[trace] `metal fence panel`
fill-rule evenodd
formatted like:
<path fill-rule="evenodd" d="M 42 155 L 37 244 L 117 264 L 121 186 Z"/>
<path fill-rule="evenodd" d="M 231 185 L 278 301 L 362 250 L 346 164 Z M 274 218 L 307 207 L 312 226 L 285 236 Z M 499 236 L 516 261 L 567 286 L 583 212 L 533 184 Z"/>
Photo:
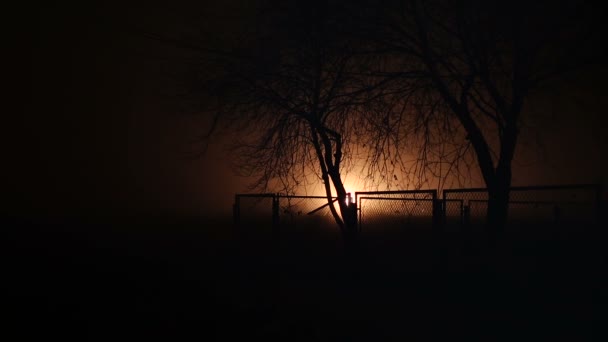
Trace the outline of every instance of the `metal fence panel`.
<path fill-rule="evenodd" d="M 433 222 L 436 199 L 436 190 L 427 190 L 417 191 L 392 191 L 370 192 L 356 192 L 355 197 L 357 202 L 359 213 L 359 227 L 363 234 L 367 232 L 372 232 L 376 233 L 382 231 L 412 227 L 431 226 Z"/>
<path fill-rule="evenodd" d="M 296 196 L 278 195 L 279 215 L 279 220 L 281 227 L 288 227 L 291 229 L 305 229 L 314 230 L 335 228 L 335 222 L 328 205 L 327 197 L 321 196 Z M 339 212 L 338 202 L 334 203 Z"/>
<path fill-rule="evenodd" d="M 447 199 L 442 202 L 443 204 L 443 223 L 445 231 L 452 231 L 459 230 L 463 223 L 464 200 L 458 199 Z"/>
<path fill-rule="evenodd" d="M 599 197 L 601 189 L 599 185 L 536 186 L 524 187 L 512 187 L 510 192 L 508 225 L 515 226 L 522 224 L 561 223 L 573 223 L 592 224 L 597 222 L 599 215 Z M 444 189 L 444 200 L 446 223 L 455 224 L 457 221 L 455 213 L 456 209 L 448 201 L 462 201 L 462 224 L 471 227 L 483 226 L 487 220 L 488 193 L 486 188 L 476 188 L 472 189 Z"/>
<path fill-rule="evenodd" d="M 437 201 L 437 190 L 355 192 L 355 202 L 357 206 L 359 228 L 363 234 L 389 230 L 437 225 L 441 224 L 445 230 L 474 229 L 481 228 L 486 222 L 488 199 L 487 188 L 473 188 L 469 189 L 445 189 L 442 202 Z M 601 211 L 600 204 L 601 186 L 592 184 L 584 185 L 513 187 L 510 194 L 508 226 L 517 226 L 521 224 L 558 223 L 570 223 L 593 224 L 599 223 Z M 234 215 L 236 224 L 272 228 L 284 227 L 282 230 L 310 232 L 316 231 L 337 232 L 336 226 L 325 196 L 291 196 L 276 194 L 237 194 L 235 198 Z"/>

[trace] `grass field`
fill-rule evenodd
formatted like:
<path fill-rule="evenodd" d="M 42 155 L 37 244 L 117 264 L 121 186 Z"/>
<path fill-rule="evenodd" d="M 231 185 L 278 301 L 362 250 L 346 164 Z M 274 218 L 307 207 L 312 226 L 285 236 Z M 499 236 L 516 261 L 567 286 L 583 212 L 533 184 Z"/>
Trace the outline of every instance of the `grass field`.
<path fill-rule="evenodd" d="M 486 249 L 478 233 L 438 233 L 423 229 L 366 234 L 356 255 L 346 257 L 337 232 L 284 226 L 277 235 L 267 227 L 242 227 L 236 230 L 228 221 L 155 219 L 146 221 L 37 223 L 25 220 L 9 220 L 3 225 L 9 244 L 3 279 L 9 304 L 4 306 L 10 318 L 7 325 L 25 340 L 38 337 L 66 340 L 248 340 L 256 338 L 273 341 L 391 341 L 468 338 L 487 340 L 544 340 L 558 337 L 576 340 L 600 340 L 606 336 L 608 293 L 606 234 L 598 228 L 574 226 L 559 232 L 539 228 L 510 234 L 497 248 Z"/>

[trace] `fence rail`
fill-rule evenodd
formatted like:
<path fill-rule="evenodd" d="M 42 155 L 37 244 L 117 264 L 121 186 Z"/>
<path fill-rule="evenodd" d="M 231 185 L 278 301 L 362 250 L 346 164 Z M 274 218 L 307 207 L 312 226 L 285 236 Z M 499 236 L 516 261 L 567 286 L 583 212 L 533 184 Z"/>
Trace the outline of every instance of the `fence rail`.
<path fill-rule="evenodd" d="M 371 191 L 356 192 L 353 201 L 357 211 L 358 226 L 360 231 L 368 231 L 390 226 L 406 227 L 423 226 L 442 227 L 446 230 L 485 225 L 489 198 L 487 189 L 483 188 L 444 189 L 442 198 L 438 199 L 437 190 Z M 512 187 L 510 193 L 508 224 L 553 222 L 554 223 L 572 223 L 576 222 L 596 224 L 600 221 L 602 208 L 601 193 L 601 186 L 597 184 Z M 268 225 L 274 228 L 282 226 L 316 228 L 334 225 L 326 196 L 308 196 L 266 193 L 262 194 L 235 194 L 234 213 L 234 220 L 237 225 Z M 332 202 L 338 201 L 336 197 L 331 197 Z M 352 201 L 349 193 L 348 202 Z"/>
<path fill-rule="evenodd" d="M 568 185 L 542 186 L 525 186 L 511 187 L 510 191 L 508 224 L 515 225 L 523 223 L 535 224 L 540 223 L 574 223 L 595 224 L 599 222 L 601 213 L 600 205 L 601 201 L 601 184 L 570 184 Z M 487 188 L 468 188 L 464 189 L 446 189 L 443 193 L 444 208 L 448 207 L 448 202 L 455 200 L 462 201 L 461 214 L 461 219 L 458 225 L 462 227 L 481 226 L 486 223 L 489 198 Z M 445 208 L 446 227 L 453 227 L 457 220 L 451 220 Z"/>
<path fill-rule="evenodd" d="M 366 231 L 384 229 L 388 227 L 419 226 L 431 226 L 436 224 L 438 219 L 437 198 L 437 194 L 436 190 L 408 190 L 406 191 L 374 191 L 356 192 L 355 197 L 358 213 L 358 222 L 360 231 Z"/>

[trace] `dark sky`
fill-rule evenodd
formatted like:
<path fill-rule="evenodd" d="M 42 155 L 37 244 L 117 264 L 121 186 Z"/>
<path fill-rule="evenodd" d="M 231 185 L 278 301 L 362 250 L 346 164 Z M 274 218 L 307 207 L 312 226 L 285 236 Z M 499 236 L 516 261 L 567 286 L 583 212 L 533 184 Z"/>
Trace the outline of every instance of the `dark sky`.
<path fill-rule="evenodd" d="M 83 5 L 77 8 L 51 5 L 39 9 L 34 21 L 30 95 L 25 104 L 25 112 L 8 134 L 10 144 L 7 183 L 11 200 L 7 210 L 22 215 L 47 217 L 141 215 L 159 214 L 206 215 L 229 212 L 234 192 L 245 190 L 243 180 L 231 174 L 221 147 L 214 147 L 203 158 L 187 160 L 183 152 L 196 121 L 182 114 L 184 107 L 175 97 L 176 75 L 184 51 L 134 33 L 131 28 L 163 32 L 179 32 L 189 20 L 204 20 L 209 31 L 228 35 L 233 24 L 245 21 L 247 10 L 235 1 L 227 4 L 229 11 L 218 5 L 186 10 L 179 7 L 130 7 L 107 5 Z M 538 130 L 545 139 L 543 152 L 530 153 L 517 164 L 513 181 L 516 185 L 570 183 L 608 182 L 608 171 L 604 157 L 607 153 L 605 80 L 608 74 L 604 68 L 568 80 L 533 103 L 534 110 L 555 114 L 555 119 Z"/>
<path fill-rule="evenodd" d="M 10 187 L 13 194 L 12 207 L 26 215 L 59 216 L 84 215 L 198 214 L 208 211 L 230 211 L 231 197 L 240 188 L 239 179 L 232 177 L 225 163 L 218 165 L 222 150 L 213 148 L 204 158 L 189 160 L 184 152 L 193 121 L 180 113 L 184 110 L 175 100 L 174 70 L 166 66 L 179 58 L 180 51 L 138 35 L 124 25 L 164 30 L 165 25 L 173 26 L 176 20 L 160 15 L 164 9 L 147 8 L 150 13 L 133 8 L 86 5 L 78 8 L 50 5 L 40 9 L 36 23 L 32 64 L 31 103 L 15 131 L 11 132 L 12 140 L 19 143 L 19 149 L 14 151 Z"/>

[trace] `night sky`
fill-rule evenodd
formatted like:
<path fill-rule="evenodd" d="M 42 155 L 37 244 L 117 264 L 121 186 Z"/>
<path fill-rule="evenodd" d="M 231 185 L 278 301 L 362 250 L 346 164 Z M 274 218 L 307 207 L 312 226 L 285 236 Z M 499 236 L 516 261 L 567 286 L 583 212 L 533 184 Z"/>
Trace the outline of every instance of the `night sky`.
<path fill-rule="evenodd" d="M 11 195 L 10 210 L 13 214 L 40 217 L 171 215 L 204 216 L 229 213 L 234 193 L 246 191 L 246 180 L 233 175 L 221 143 L 213 146 L 206 155 L 194 160 L 186 158 L 190 139 L 206 118 L 188 115 L 189 108 L 180 102 L 178 74 L 183 71 L 181 62 L 187 51 L 146 36 L 142 32 L 174 34 L 186 31 L 190 22 L 204 23 L 202 31 L 221 40 L 245 25 L 255 22 L 244 5 L 235 0 L 224 5 L 170 6 L 148 6 L 144 7 L 102 4 L 75 7 L 46 4 L 35 13 L 31 73 L 30 101 L 26 103 L 26 112 L 9 132 L 11 144 L 8 183 Z M 608 154 L 605 111 L 607 103 L 605 92 L 608 73 L 605 65 L 586 72 L 571 75 L 559 85 L 530 102 L 528 109 L 546 113 L 554 118 L 536 130 L 544 140 L 539 150 L 530 139 L 521 141 L 515 163 L 514 185 L 608 182 L 608 171 L 604 156 Z"/>
<path fill-rule="evenodd" d="M 166 25 L 160 9 L 152 8 L 145 9 L 104 6 L 91 6 L 76 8 L 50 5 L 39 10 L 33 54 L 31 104 L 19 127 L 11 132 L 20 143 L 15 155 L 17 159 L 12 165 L 14 181 L 9 183 L 16 195 L 15 209 L 27 214 L 58 216 L 98 215 L 197 214 L 222 210 L 229 213 L 232 195 L 241 187 L 240 181 L 231 176 L 227 166 L 219 163 L 221 148 L 213 148 L 202 158 L 195 160 L 188 158 L 191 119 L 180 114 L 183 110 L 175 98 L 176 81 L 170 77 L 177 70 L 169 64 L 179 59 L 179 51 L 133 33 L 124 23 L 156 30 Z"/>

